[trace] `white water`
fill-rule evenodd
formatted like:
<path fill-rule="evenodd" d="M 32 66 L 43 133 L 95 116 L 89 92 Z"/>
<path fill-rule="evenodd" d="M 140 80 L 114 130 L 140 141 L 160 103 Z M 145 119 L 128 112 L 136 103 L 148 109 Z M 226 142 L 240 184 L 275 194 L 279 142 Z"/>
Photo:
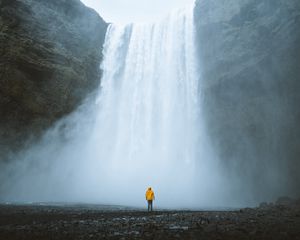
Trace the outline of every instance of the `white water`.
<path fill-rule="evenodd" d="M 138 206 L 145 205 L 144 194 L 147 187 L 152 186 L 156 194 L 156 205 L 163 207 L 183 207 L 222 206 L 226 205 L 222 189 L 225 183 L 220 181 L 218 168 L 210 154 L 208 139 L 205 135 L 201 114 L 201 72 L 195 54 L 195 46 L 193 16 L 193 8 L 175 11 L 162 21 L 152 24 L 119 26 L 111 24 L 107 33 L 104 47 L 103 76 L 96 104 L 85 104 L 80 110 L 61 122 L 46 135 L 43 142 L 23 154 L 16 165 L 8 166 L 9 182 L 2 176 L 7 192 L 0 198 L 9 201 L 79 201 Z M 61 137 L 61 129 L 64 129 L 63 141 Z"/>
<path fill-rule="evenodd" d="M 104 47 L 103 76 L 99 98 L 99 111 L 93 137 L 91 141 L 100 145 L 95 151 L 101 160 L 99 164 L 99 170 L 105 181 L 102 188 L 106 187 L 105 182 L 109 182 L 108 188 L 117 189 L 126 201 L 140 198 L 140 191 L 151 185 L 160 197 L 160 201 L 166 203 L 172 199 L 189 204 L 194 200 L 193 190 L 195 165 L 198 156 L 199 140 L 199 87 L 194 42 L 193 15 L 192 9 L 178 11 L 171 14 L 162 22 L 151 24 L 119 26 L 111 25 L 108 30 Z M 101 165 L 106 166 L 102 169 L 106 172 L 101 171 Z M 91 166 L 97 165 L 95 161 Z"/>

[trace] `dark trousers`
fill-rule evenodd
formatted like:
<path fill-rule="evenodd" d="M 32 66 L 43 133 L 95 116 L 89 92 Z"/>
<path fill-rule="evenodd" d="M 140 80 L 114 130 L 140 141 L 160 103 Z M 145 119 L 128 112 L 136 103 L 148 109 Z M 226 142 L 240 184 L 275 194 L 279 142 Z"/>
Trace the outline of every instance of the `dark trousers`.
<path fill-rule="evenodd" d="M 153 201 L 152 200 L 148 200 L 148 211 L 152 211 L 153 209 Z"/>

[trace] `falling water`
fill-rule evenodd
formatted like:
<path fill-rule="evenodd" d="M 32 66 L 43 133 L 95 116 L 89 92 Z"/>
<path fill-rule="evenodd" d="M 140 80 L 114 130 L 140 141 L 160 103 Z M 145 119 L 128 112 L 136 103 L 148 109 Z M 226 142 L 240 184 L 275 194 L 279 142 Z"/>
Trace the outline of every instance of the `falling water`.
<path fill-rule="evenodd" d="M 103 75 L 98 102 L 99 108 L 93 136 L 91 141 L 98 145 L 94 150 L 99 162 L 91 164 L 91 166 L 99 165 L 97 171 L 101 172 L 103 183 L 102 189 L 108 187 L 117 190 L 125 200 L 139 199 L 140 191 L 151 185 L 160 197 L 160 202 L 166 203 L 172 199 L 189 203 L 195 198 L 191 195 L 194 181 L 195 167 L 198 155 L 200 130 L 199 125 L 199 86 L 195 53 L 193 19 L 192 9 L 175 11 L 161 22 L 141 25 L 133 24 L 124 26 L 110 25 L 106 37 L 104 48 L 104 60 L 102 65 Z"/>
<path fill-rule="evenodd" d="M 0 200 L 37 201 L 78 201 L 141 206 L 145 203 L 144 192 L 147 187 L 152 186 L 156 194 L 156 205 L 163 207 L 222 206 L 225 200 L 218 196 L 224 196 L 221 190 L 225 183 L 217 179 L 220 175 L 210 154 L 208 140 L 205 136 L 201 114 L 201 76 L 195 53 L 195 46 L 193 16 L 193 8 L 175 11 L 161 21 L 151 24 L 133 24 L 122 26 L 111 24 L 107 31 L 103 54 L 104 58 L 101 66 L 103 74 L 96 103 L 87 102 L 79 110 L 57 124 L 55 128 L 50 130 L 39 144 L 22 153 L 17 163 L 6 167 L 6 175 L 0 176 L 3 183 L 0 190 L 3 194 Z M 10 181 L 5 181 L 9 177 Z"/>

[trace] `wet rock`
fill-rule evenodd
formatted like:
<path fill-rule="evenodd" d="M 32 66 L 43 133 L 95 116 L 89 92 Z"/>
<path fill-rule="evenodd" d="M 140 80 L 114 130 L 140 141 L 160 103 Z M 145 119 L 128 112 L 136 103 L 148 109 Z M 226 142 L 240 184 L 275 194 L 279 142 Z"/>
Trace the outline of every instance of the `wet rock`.
<path fill-rule="evenodd" d="M 78 0 L 14 0 L 8 1 L 0 0 L 0 117 L 0 155 L 2 160 L 5 153 L 19 149 L 28 140 L 29 136 L 37 136 L 57 120 L 74 110 L 88 94 L 98 87 L 101 74 L 99 67 L 102 57 L 102 47 L 107 25 L 95 11 L 86 7 Z"/>
<path fill-rule="evenodd" d="M 203 99 L 205 99 L 202 109 L 207 131 L 221 164 L 226 169 L 231 169 L 230 177 L 233 181 L 239 183 L 238 187 L 247 186 L 243 191 L 254 197 L 269 199 L 272 188 L 276 194 L 280 189 L 289 189 L 290 194 L 300 193 L 300 163 L 299 159 L 300 139 L 300 110 L 299 106 L 300 98 L 299 90 L 300 86 L 300 0 L 294 0 L 211 0 L 207 1 L 197 0 L 195 11 L 195 20 L 198 48 L 201 64 L 202 81 L 201 82 Z M 274 179 L 264 172 L 274 170 Z M 240 175 L 246 170 L 247 174 Z"/>
<path fill-rule="evenodd" d="M 62 239 L 70 239 L 74 240 L 85 239 L 174 239 L 207 239 L 211 240 L 220 239 L 263 239 L 285 239 L 299 239 L 300 233 L 300 220 L 299 216 L 300 210 L 296 205 L 292 205 L 283 211 L 277 207 L 283 205 L 278 205 L 271 207 L 267 210 L 267 214 L 261 214 L 262 210 L 257 208 L 241 212 L 240 211 L 206 212 L 184 212 L 180 211 L 171 213 L 165 212 L 153 213 L 151 218 L 146 213 L 134 210 L 125 212 L 117 211 L 112 207 L 111 211 L 98 207 L 94 209 L 88 207 L 89 211 L 87 211 L 83 208 L 79 209 L 73 207 L 65 209 L 64 206 L 55 210 L 51 207 L 43 206 L 42 208 L 34 206 L 27 207 L 0 205 L 0 239 L 8 239 L 13 240 L 22 239 L 26 240 L 47 239 L 51 238 L 59 240 Z M 206 219 L 211 219 L 211 224 L 199 224 Z M 124 219 L 129 219 L 129 224 L 124 225 Z M 81 212 L 80 216 L 73 213 Z M 21 213 L 26 212 L 26 217 Z"/>
<path fill-rule="evenodd" d="M 276 200 L 276 205 L 291 205 L 295 203 L 295 200 L 294 200 L 289 197 L 285 197 L 287 196 L 278 198 L 277 202 Z"/>
<path fill-rule="evenodd" d="M 262 202 L 264 203 L 260 203 L 259 208 L 265 208 L 269 207 L 269 204 L 266 202 Z"/>

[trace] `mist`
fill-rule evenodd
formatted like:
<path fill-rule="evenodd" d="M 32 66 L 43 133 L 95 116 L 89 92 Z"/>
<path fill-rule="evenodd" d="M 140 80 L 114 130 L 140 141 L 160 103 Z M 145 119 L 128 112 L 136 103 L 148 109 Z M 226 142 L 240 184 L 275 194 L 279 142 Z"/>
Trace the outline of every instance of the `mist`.
<path fill-rule="evenodd" d="M 211 2 L 198 1 L 196 6 L 195 17 L 199 23 L 197 32 L 198 52 L 203 71 L 203 85 L 205 89 L 205 103 L 203 107 L 206 129 L 213 142 L 214 153 L 217 154 L 229 182 L 233 182 L 236 188 L 232 193 L 238 197 L 248 193 L 248 198 L 259 202 L 266 201 L 273 201 L 280 196 L 299 197 L 299 163 L 298 159 L 299 149 L 299 110 L 296 103 L 299 99 L 299 70 L 297 66 L 300 58 L 299 49 L 300 33 L 296 26 L 300 8 L 299 1 L 264 1 L 260 3 L 256 1 L 229 1 L 225 3 L 216 0 Z"/>
<path fill-rule="evenodd" d="M 299 164 L 297 160 L 299 152 L 299 112 L 298 108 L 299 96 L 299 34 L 291 35 L 297 30 L 292 23 L 298 13 L 291 1 L 285 5 L 281 2 L 258 4 L 246 1 L 231 1 L 227 4 L 217 1 L 197 1 L 195 7 L 182 7 L 182 2 L 160 2 L 161 11 L 154 14 L 159 4 L 153 3 L 153 8 L 141 10 L 139 4 L 134 8 L 128 3 L 130 10 L 124 15 L 104 9 L 124 9 L 104 1 L 100 4 L 83 1 L 97 9 L 106 20 L 114 22 L 108 26 L 103 48 L 94 50 L 101 52 L 102 62 L 97 68 L 102 74 L 93 90 L 74 111 L 53 124 L 38 141 L 7 157 L 7 161 L 0 161 L 0 202 L 78 202 L 141 207 L 145 205 L 144 191 L 151 186 L 157 195 L 155 203 L 159 208 L 218 208 L 254 206 L 263 201 L 272 201 L 283 195 L 299 197 Z M 275 19 L 271 27 L 265 24 L 265 15 Z M 166 14 L 172 7 L 181 9 Z"/>
<path fill-rule="evenodd" d="M 224 192 L 224 180 L 217 161 L 214 157 L 201 120 L 201 69 L 197 61 L 195 49 L 195 30 L 193 22 L 193 6 L 175 11 L 159 23 L 139 25 L 131 24 L 125 26 L 112 24 L 107 31 L 103 53 L 104 59 L 101 67 L 103 74 L 100 85 L 94 96 L 89 98 L 77 111 L 59 122 L 47 132 L 39 143 L 15 156 L 17 160 L 2 167 L 1 182 L 7 183 L 2 186 L 2 201 L 33 202 L 86 202 L 135 206 L 144 206 L 144 192 L 149 185 L 155 190 L 157 206 L 165 208 L 178 207 L 182 208 L 211 207 L 228 207 L 234 204 Z"/>

